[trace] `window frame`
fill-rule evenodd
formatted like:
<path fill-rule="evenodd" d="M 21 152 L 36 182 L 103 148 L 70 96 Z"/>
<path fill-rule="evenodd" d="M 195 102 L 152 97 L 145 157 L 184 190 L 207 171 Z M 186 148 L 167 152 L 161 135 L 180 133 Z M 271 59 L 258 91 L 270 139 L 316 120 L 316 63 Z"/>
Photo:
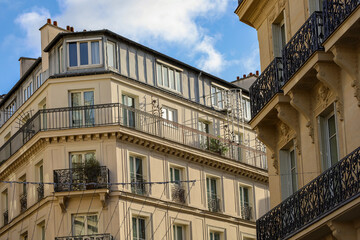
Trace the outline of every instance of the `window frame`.
<path fill-rule="evenodd" d="M 227 90 L 227 89 L 223 87 L 212 83 L 210 87 L 211 105 L 213 107 L 219 109 L 223 109 L 225 108 L 225 104 L 223 91 Z M 218 100 L 218 95 L 222 96 L 221 97 L 220 103 Z M 213 92 L 213 89 L 215 89 L 215 92 Z"/>
<path fill-rule="evenodd" d="M 242 202 L 242 199 L 244 199 L 245 195 L 244 189 L 247 189 L 248 194 L 248 199 L 247 206 L 250 207 L 251 207 L 251 215 L 250 219 L 245 219 L 251 221 L 255 219 L 254 199 L 254 195 L 253 187 L 250 185 L 242 183 L 240 183 L 238 184 L 239 196 L 239 212 L 241 217 L 244 217 L 243 214 L 246 214 L 242 212 L 242 208 L 245 207 L 245 201 Z M 242 189 L 244 190 L 241 190 Z"/>
<path fill-rule="evenodd" d="M 287 39 L 286 30 L 287 29 L 286 22 L 286 17 L 285 10 L 282 10 L 278 16 L 272 24 L 272 36 L 273 42 L 272 40 L 273 53 L 273 57 L 282 57 L 282 51 L 284 47 L 285 47 L 287 43 Z"/>
<path fill-rule="evenodd" d="M 107 39 L 106 44 L 106 57 L 107 67 L 111 69 L 115 69 L 114 70 L 118 69 L 117 56 L 117 43 L 114 41 Z M 109 63 L 109 57 L 108 53 L 109 53 L 108 45 L 113 45 L 113 61 L 114 65 L 112 67 Z"/>
<path fill-rule="evenodd" d="M 102 59 L 103 53 L 102 46 L 102 42 L 103 42 L 101 38 L 90 38 L 86 39 L 66 40 L 67 58 L 67 69 L 71 70 L 74 69 L 79 69 L 88 68 L 99 67 L 103 65 Z M 99 42 L 99 63 L 93 64 L 92 61 L 92 54 L 91 43 L 94 42 Z M 70 47 L 68 46 L 72 43 L 76 43 L 76 48 L 77 62 L 76 66 L 70 66 Z M 87 52 L 88 64 L 86 64 L 80 65 L 81 61 L 80 46 L 81 43 L 87 43 Z"/>
<path fill-rule="evenodd" d="M 76 236 L 89 235 L 88 232 L 88 226 L 87 224 L 88 218 L 86 217 L 91 216 L 96 216 L 97 222 L 96 226 L 97 228 L 97 233 L 101 232 L 99 230 L 99 214 L 97 213 L 73 213 L 75 214 L 71 214 L 71 231 L 73 236 Z M 84 232 L 84 234 L 79 235 L 75 235 L 74 222 L 74 217 L 76 217 L 77 216 L 84 216 L 84 227 L 82 229 Z"/>
<path fill-rule="evenodd" d="M 144 240 L 142 239 L 146 240 L 148 235 L 147 233 L 146 226 L 148 225 L 148 221 L 149 221 L 147 217 L 142 216 L 138 215 L 132 215 L 131 218 L 131 230 L 132 234 L 131 235 L 131 239 L 135 240 Z M 144 230 L 144 234 L 145 234 L 144 238 L 140 238 L 139 233 L 139 220 L 143 220 L 144 222 L 144 226 L 145 226 Z M 136 219 L 136 229 L 137 235 L 136 239 L 134 237 L 134 233 L 133 229 L 134 225 L 134 219 Z"/>
<path fill-rule="evenodd" d="M 183 70 L 171 65 L 157 59 L 156 64 L 156 85 L 160 87 L 171 91 L 180 94 L 182 93 L 182 74 L 181 74 Z M 170 79 L 170 72 L 173 71 L 174 87 L 175 88 L 171 88 Z M 166 75 L 164 75 L 165 73 L 162 69 L 166 69 Z M 166 78 L 168 84 L 165 83 Z"/>

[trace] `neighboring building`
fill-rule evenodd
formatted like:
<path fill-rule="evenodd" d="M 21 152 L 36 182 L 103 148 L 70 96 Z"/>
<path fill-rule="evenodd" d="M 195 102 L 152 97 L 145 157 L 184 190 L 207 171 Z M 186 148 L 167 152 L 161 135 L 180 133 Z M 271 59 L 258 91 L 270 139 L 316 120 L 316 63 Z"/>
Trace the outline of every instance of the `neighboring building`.
<path fill-rule="evenodd" d="M 360 123 L 360 73 L 359 69 L 360 53 L 360 0 L 298 0 L 294 1 L 276 0 L 272 1 L 262 0 L 242 0 L 235 11 L 241 21 L 255 28 L 258 33 L 262 73 L 250 89 L 252 112 L 251 126 L 259 133 L 259 139 L 266 144 L 269 167 L 271 202 L 272 210 L 257 221 L 257 239 L 360 239 Z"/>
<path fill-rule="evenodd" d="M 248 75 L 244 74 L 243 77 L 244 78 L 237 77 L 237 79 L 236 80 L 231 82 L 233 84 L 247 91 L 248 92 L 251 86 L 259 76 L 259 72 L 257 71 L 256 70 L 256 74 L 249 73 Z"/>
<path fill-rule="evenodd" d="M 256 139 L 256 135 L 247 123 L 241 107 L 248 97 L 248 93 L 230 83 L 150 49 L 107 30 L 75 32 L 69 26 L 66 31 L 49 21 L 41 29 L 42 58 L 36 59 L 20 58 L 21 78 L 0 103 L 1 114 L 0 129 L 0 181 L 36 182 L 33 184 L 0 183 L 1 202 L 0 239 L 49 239 L 64 240 L 71 236 L 85 235 L 75 239 L 139 239 L 230 239 L 255 240 L 255 220 L 269 210 L 268 177 L 264 146 Z"/>

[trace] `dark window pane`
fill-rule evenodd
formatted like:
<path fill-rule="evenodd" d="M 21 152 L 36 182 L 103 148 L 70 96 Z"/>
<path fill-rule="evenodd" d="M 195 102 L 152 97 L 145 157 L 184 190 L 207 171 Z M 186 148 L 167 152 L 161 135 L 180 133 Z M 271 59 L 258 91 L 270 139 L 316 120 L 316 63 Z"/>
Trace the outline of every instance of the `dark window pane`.
<path fill-rule="evenodd" d="M 70 67 L 75 66 L 77 66 L 77 43 L 69 43 L 69 63 Z"/>
<path fill-rule="evenodd" d="M 80 43 L 80 65 L 88 65 L 88 43 L 86 42 L 84 43 Z"/>

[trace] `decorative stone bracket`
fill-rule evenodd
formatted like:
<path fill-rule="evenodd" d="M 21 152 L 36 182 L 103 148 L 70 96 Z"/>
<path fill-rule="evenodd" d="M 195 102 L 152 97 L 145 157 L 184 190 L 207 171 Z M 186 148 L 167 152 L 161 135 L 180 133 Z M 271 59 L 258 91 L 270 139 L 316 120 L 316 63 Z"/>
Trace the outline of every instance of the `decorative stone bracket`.
<path fill-rule="evenodd" d="M 328 223 L 328 226 L 332 232 L 332 235 L 338 240 L 356 240 L 357 238 L 357 232 L 352 223 L 353 222 L 344 223 L 346 222 L 338 222 L 332 221 Z"/>
<path fill-rule="evenodd" d="M 317 62 L 314 67 L 317 72 L 317 76 L 318 80 L 326 86 L 330 88 L 330 90 L 336 94 L 337 96 L 341 96 L 341 92 L 339 90 L 338 86 L 338 82 L 340 78 L 340 70 L 338 66 L 337 65 L 333 63 L 323 62 Z"/>

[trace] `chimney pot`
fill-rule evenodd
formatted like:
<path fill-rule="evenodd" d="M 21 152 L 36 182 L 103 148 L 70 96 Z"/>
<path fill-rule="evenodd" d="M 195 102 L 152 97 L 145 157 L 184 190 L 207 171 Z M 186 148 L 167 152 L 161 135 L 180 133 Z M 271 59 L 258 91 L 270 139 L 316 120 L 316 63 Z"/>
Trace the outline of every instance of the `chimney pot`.
<path fill-rule="evenodd" d="M 57 26 L 57 21 L 53 21 L 53 25 L 56 26 Z"/>
<path fill-rule="evenodd" d="M 243 74 L 243 78 L 246 78 L 246 74 Z"/>
<path fill-rule="evenodd" d="M 237 76 L 237 80 L 241 79 L 239 78 L 241 77 Z"/>
<path fill-rule="evenodd" d="M 70 27 L 70 31 L 73 32 L 74 32 L 74 28 L 72 27 Z"/>
<path fill-rule="evenodd" d="M 248 74 L 251 76 L 254 74 L 251 72 Z"/>
<path fill-rule="evenodd" d="M 48 24 L 51 24 L 51 18 L 48 18 L 47 21 Z"/>
<path fill-rule="evenodd" d="M 259 71 L 257 69 L 256 74 L 258 77 L 259 75 Z"/>
<path fill-rule="evenodd" d="M 66 27 L 66 30 L 70 31 L 70 26 L 68 24 Z"/>

